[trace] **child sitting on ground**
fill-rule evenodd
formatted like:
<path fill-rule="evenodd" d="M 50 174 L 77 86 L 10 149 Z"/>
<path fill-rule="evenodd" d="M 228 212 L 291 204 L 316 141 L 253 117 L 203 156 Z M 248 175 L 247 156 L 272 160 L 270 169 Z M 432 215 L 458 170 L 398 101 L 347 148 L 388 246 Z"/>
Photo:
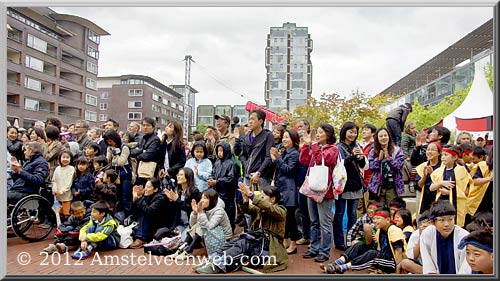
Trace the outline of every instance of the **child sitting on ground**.
<path fill-rule="evenodd" d="M 470 233 L 455 224 L 456 210 L 448 201 L 441 201 L 431 207 L 431 219 L 434 223 L 422 232 L 420 238 L 420 250 L 423 268 L 423 274 L 457 274 L 464 264 L 466 264 L 466 254 L 465 250 L 459 250 L 458 245 L 463 238 Z"/>
<path fill-rule="evenodd" d="M 384 205 L 380 202 L 372 200 L 369 203 L 367 207 L 367 213 L 362 216 L 363 217 L 358 218 L 356 222 L 347 233 L 346 242 L 347 248 L 359 242 L 363 242 L 370 245 L 372 241 L 372 237 L 375 233 L 375 229 L 373 221 L 373 215 L 376 209 L 384 207 L 382 206 Z"/>
<path fill-rule="evenodd" d="M 57 251 L 60 253 L 64 253 L 68 250 L 68 246 L 73 246 L 79 244 L 78 235 L 80 230 L 84 225 L 88 223 L 89 217 L 86 211 L 84 204 L 80 201 L 75 201 L 71 203 L 71 216 L 63 223 L 59 224 L 56 231 L 56 238 L 55 242 L 50 244 L 46 248 L 42 249 L 46 252 L 51 253 Z"/>
<path fill-rule="evenodd" d="M 396 272 L 398 274 L 412 273 L 413 274 L 422 274 L 422 261 L 420 253 L 420 236 L 422 231 L 430 225 L 432 224 L 430 217 L 430 210 L 425 210 L 421 215 L 418 220 L 418 230 L 413 232 L 410 237 L 407 248 L 406 253 L 406 258 L 402 260 L 400 264 L 398 264 Z"/>
<path fill-rule="evenodd" d="M 390 214 L 391 218 L 393 218 L 396 211 L 402 208 L 406 208 L 406 201 L 402 198 L 398 197 L 394 197 L 390 202 L 389 209 L 390 207 Z"/>
<path fill-rule="evenodd" d="M 103 201 L 99 201 L 91 206 L 91 218 L 89 222 L 80 229 L 79 239 L 81 243 L 79 249 L 72 254 L 71 258 L 80 260 L 88 258 L 92 251 L 98 249 L 106 250 L 117 249 L 120 239 L 116 229 L 120 223 L 110 214 L 109 205 Z"/>
<path fill-rule="evenodd" d="M 396 269 L 396 265 L 400 263 L 404 256 L 406 245 L 405 237 L 401 229 L 391 223 L 390 210 L 387 208 L 380 208 L 375 211 L 373 218 L 377 231 L 374 238 L 378 245 L 376 250 L 371 248 L 363 243 L 356 243 L 342 254 L 340 258 L 336 260 L 332 263 L 327 265 L 320 265 L 324 272 L 332 274 L 343 273 L 349 270 L 364 270 L 373 267 L 386 273 L 394 273 Z"/>
<path fill-rule="evenodd" d="M 406 238 L 406 242 L 408 242 L 411 235 L 414 231 L 413 225 L 412 216 L 411 212 L 407 209 L 406 208 L 402 208 L 398 210 L 394 214 L 393 218 L 393 222 L 400 228 L 401 228 Z"/>
<path fill-rule="evenodd" d="M 491 228 L 487 228 L 483 230 L 477 230 L 464 237 L 458 247 L 462 251 L 465 247 L 466 253 L 466 259 L 469 266 L 461 268 L 459 274 L 493 274 L 493 266 L 494 262 L 493 251 L 493 234 Z"/>

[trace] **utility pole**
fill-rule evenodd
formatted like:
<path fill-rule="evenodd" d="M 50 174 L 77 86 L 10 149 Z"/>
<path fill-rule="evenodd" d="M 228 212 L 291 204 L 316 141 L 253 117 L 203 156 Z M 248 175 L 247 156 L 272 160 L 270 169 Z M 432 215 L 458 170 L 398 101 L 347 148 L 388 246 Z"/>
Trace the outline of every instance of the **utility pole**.
<path fill-rule="evenodd" d="M 184 137 L 188 138 L 190 131 L 191 125 L 189 121 L 190 114 L 192 114 L 193 110 L 191 107 L 194 107 L 194 104 L 190 104 L 189 101 L 190 102 L 189 98 L 191 94 L 190 93 L 190 79 L 191 61 L 196 62 L 192 59 L 192 55 L 186 55 L 184 61 L 186 61 L 185 68 L 185 84 L 183 100 L 184 104 L 183 109 L 183 127 Z M 194 118 L 194 115 L 192 115 L 191 118 Z"/>

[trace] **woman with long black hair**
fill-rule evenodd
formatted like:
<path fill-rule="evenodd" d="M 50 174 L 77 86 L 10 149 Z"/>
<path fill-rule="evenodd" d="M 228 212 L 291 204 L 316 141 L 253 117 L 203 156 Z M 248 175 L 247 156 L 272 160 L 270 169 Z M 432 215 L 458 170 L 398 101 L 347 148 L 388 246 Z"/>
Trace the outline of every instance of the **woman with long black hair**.
<path fill-rule="evenodd" d="M 182 126 L 179 122 L 175 121 L 170 121 L 166 127 L 160 143 L 160 152 L 159 150 L 160 159 L 159 163 L 160 167 L 159 177 L 164 179 L 164 181 L 170 181 L 170 179 L 176 179 L 177 174 L 181 168 L 185 166 L 186 160 L 186 155 L 184 150 L 183 137 L 183 131 Z"/>

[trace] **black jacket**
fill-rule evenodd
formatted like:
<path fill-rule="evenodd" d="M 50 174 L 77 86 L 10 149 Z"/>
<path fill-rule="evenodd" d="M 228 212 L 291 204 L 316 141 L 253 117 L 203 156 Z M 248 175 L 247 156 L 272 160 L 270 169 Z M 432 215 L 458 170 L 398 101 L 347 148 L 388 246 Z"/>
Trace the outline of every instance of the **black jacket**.
<path fill-rule="evenodd" d="M 352 150 L 356 146 L 352 145 L 348 145 L 340 141 L 337 145 L 339 152 L 341 156 L 344 160 L 344 166 L 346 170 L 347 176 L 347 181 L 343 191 L 356 191 L 362 189 L 364 182 L 362 177 L 358 168 L 364 168 L 365 164 L 366 164 L 365 159 L 360 160 L 355 157 Z"/>
<path fill-rule="evenodd" d="M 266 174 L 266 170 L 267 170 L 272 161 L 270 155 L 270 150 L 274 145 L 274 139 L 271 131 L 267 129 L 263 129 L 255 138 L 253 143 L 250 142 L 250 136 L 253 132 L 251 131 L 242 138 L 238 139 L 235 139 L 235 152 L 238 156 L 239 153 L 239 158 L 245 168 L 244 173 L 244 177 L 250 177 L 250 173 L 253 173 L 259 171 L 261 175 L 261 177 Z M 241 144 L 236 145 L 239 141 Z"/>
<path fill-rule="evenodd" d="M 220 145 L 223 149 L 224 154 L 222 159 L 218 158 L 215 163 L 212 172 L 211 178 L 215 179 L 216 183 L 215 188 L 219 196 L 222 200 L 226 202 L 234 197 L 236 187 L 235 184 L 235 166 L 231 158 L 231 148 L 229 143 L 225 142 L 220 142 L 216 147 L 216 152 Z"/>
<path fill-rule="evenodd" d="M 149 162 L 157 162 L 158 164 L 155 171 L 156 176 L 159 169 L 160 164 L 159 160 L 160 140 L 155 133 L 151 133 L 153 134 L 143 136 L 141 142 L 139 142 L 137 146 L 130 151 L 130 158 L 136 158 L 137 162 L 137 169 L 140 161 Z"/>
<path fill-rule="evenodd" d="M 179 196 L 177 200 L 173 202 L 172 206 L 175 211 L 176 209 L 176 213 L 174 222 L 175 226 L 179 225 L 181 223 L 180 218 L 181 220 L 181 210 L 184 210 L 187 214 L 187 216 L 188 220 L 192 211 L 191 204 L 192 199 L 195 199 L 196 202 L 199 202 L 201 198 L 201 194 L 195 186 L 193 192 L 192 190 L 191 196 L 187 197 L 184 201 L 181 200 L 181 196 L 179 193 Z"/>
<path fill-rule="evenodd" d="M 410 109 L 403 104 L 393 109 L 389 112 L 387 117 L 386 120 L 389 119 L 393 119 L 397 121 L 400 125 L 401 129 L 403 129 L 408 115 L 410 113 Z"/>
<path fill-rule="evenodd" d="M 169 223 L 172 224 L 173 217 L 173 211 L 171 215 L 169 212 L 169 201 L 165 194 L 159 191 L 149 196 L 144 196 L 140 198 L 133 204 L 133 208 L 134 212 L 137 217 L 146 216 L 149 220 L 149 226 L 148 230 L 147 238 L 151 237 L 159 228 L 169 226 Z"/>
<path fill-rule="evenodd" d="M 164 164 L 166 151 L 168 151 L 169 162 L 170 168 L 166 170 L 171 177 L 176 180 L 177 174 L 180 168 L 184 167 L 186 160 L 186 156 L 184 146 L 177 147 L 174 152 L 173 146 L 173 142 L 167 143 L 166 141 L 160 145 L 159 154 L 158 156 L 159 158 L 158 166 L 160 166 L 160 169 L 165 169 Z"/>
<path fill-rule="evenodd" d="M 48 170 L 49 170 L 47 161 L 43 157 L 41 153 L 38 153 L 31 156 L 29 160 L 23 164 L 22 170 L 19 174 L 12 172 L 12 178 L 14 183 L 11 189 L 13 191 L 29 194 L 38 194 L 40 187 L 44 186 L 45 180 L 48 175 Z"/>

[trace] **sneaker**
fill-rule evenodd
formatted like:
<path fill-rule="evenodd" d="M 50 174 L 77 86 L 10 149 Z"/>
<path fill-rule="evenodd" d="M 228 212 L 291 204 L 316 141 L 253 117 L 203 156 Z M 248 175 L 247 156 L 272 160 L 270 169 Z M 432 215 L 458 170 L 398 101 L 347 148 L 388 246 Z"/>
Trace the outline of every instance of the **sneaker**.
<path fill-rule="evenodd" d="M 297 245 L 309 245 L 310 243 L 310 241 L 311 240 L 302 238 L 297 241 L 296 242 Z"/>
<path fill-rule="evenodd" d="M 208 263 L 204 266 L 200 268 L 196 269 L 196 272 L 200 274 L 215 274 L 220 272 L 221 270 L 214 264 L 210 262 L 211 263 Z"/>
<path fill-rule="evenodd" d="M 90 251 L 86 250 L 81 250 L 81 248 L 80 248 L 72 254 L 71 257 L 74 259 L 82 260 L 87 258 L 90 254 Z"/>
<path fill-rule="evenodd" d="M 310 251 L 307 251 L 303 254 L 303 258 L 307 259 L 314 258 L 318 256 L 319 255 Z"/>
<path fill-rule="evenodd" d="M 54 246 L 56 247 L 58 252 L 62 254 L 63 253 L 67 252 L 68 248 L 64 243 L 58 243 Z"/>
<path fill-rule="evenodd" d="M 57 249 L 56 245 L 51 243 L 52 244 L 50 244 L 42 250 L 45 252 L 49 253 L 53 253 L 59 250 Z"/>
<path fill-rule="evenodd" d="M 177 250 L 176 252 L 170 255 L 167 255 L 166 258 L 169 259 L 174 259 L 179 255 L 180 255 L 182 251 L 181 250 Z"/>
<path fill-rule="evenodd" d="M 191 257 L 193 257 L 193 255 L 184 251 L 183 251 L 174 259 L 181 260 L 186 260 Z"/>
<path fill-rule="evenodd" d="M 328 257 L 324 255 L 318 255 L 315 259 L 314 257 L 314 261 L 317 262 L 321 263 L 325 262 L 329 260 L 329 257 Z"/>
<path fill-rule="evenodd" d="M 208 264 L 208 261 L 206 259 L 202 259 L 204 260 L 200 263 L 201 264 L 195 265 L 191 268 L 196 271 L 197 269 L 202 267 Z"/>

